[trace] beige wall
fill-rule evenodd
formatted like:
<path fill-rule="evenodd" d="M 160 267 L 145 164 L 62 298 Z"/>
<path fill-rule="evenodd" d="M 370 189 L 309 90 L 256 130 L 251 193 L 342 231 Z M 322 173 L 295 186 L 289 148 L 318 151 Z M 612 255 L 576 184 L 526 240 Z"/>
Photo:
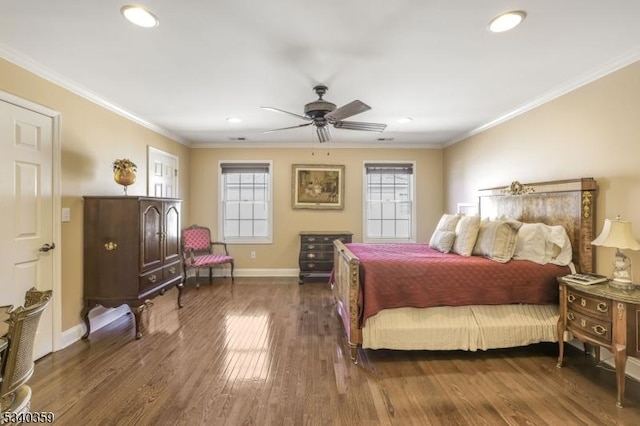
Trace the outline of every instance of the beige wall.
<path fill-rule="evenodd" d="M 450 211 L 455 209 L 456 203 L 475 200 L 477 189 L 506 185 L 515 180 L 525 183 L 548 180 L 594 177 L 599 185 L 596 222 L 599 233 L 605 218 L 614 218 L 617 214 L 633 222 L 635 238 L 640 239 L 640 61 L 620 70 L 509 121 L 444 149 L 445 208 Z M 610 275 L 614 250 L 607 248 L 597 248 L 597 272 Z M 631 252 L 635 276 L 640 281 L 640 252 Z"/>
<path fill-rule="evenodd" d="M 407 160 L 416 162 L 417 202 L 417 239 L 422 242 L 427 241 L 442 211 L 442 149 L 330 149 L 330 155 L 326 157 L 326 151 L 313 157 L 311 148 L 289 149 L 194 149 L 192 157 L 190 181 L 195 183 L 191 189 L 191 218 L 194 223 L 208 226 L 216 231 L 218 227 L 218 163 L 222 160 L 273 160 L 274 210 L 274 233 L 273 244 L 263 245 L 230 245 L 230 251 L 236 260 L 236 268 L 260 269 L 265 268 L 298 268 L 299 231 L 349 231 L 354 233 L 354 241 L 362 241 L 362 180 L 363 160 Z M 291 164 L 345 164 L 345 209 L 338 211 L 294 210 L 291 206 Z M 256 259 L 250 259 L 250 251 L 256 251 Z"/>
<path fill-rule="evenodd" d="M 123 195 L 123 189 L 113 181 L 111 162 L 117 158 L 129 158 L 138 165 L 138 180 L 128 190 L 128 195 L 146 195 L 146 158 L 148 145 L 163 150 L 179 157 L 179 192 L 181 197 L 188 201 L 189 195 L 189 175 L 183 172 L 189 169 L 190 149 L 91 102 L 0 58 L 0 90 L 13 94 L 61 113 L 61 141 L 62 157 L 61 184 L 62 206 L 71 208 L 71 222 L 62 224 L 62 242 L 56 242 L 62 253 L 62 326 L 65 330 L 79 323 L 82 304 L 82 195 Z M 188 202 L 186 202 L 183 217 L 188 218 Z"/>

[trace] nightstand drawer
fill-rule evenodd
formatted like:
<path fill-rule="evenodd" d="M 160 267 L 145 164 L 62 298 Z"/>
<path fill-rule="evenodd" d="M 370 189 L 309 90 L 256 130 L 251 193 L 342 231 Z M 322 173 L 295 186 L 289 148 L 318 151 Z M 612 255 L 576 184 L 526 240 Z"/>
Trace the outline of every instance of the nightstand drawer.
<path fill-rule="evenodd" d="M 611 302 L 609 299 L 601 298 L 596 296 L 583 294 L 584 293 L 571 289 L 567 289 L 567 305 L 568 309 L 577 311 L 595 318 L 606 321 L 611 321 L 612 309 Z"/>
<path fill-rule="evenodd" d="M 303 271 L 309 271 L 307 272 L 317 271 L 330 272 L 333 268 L 333 262 L 321 261 L 300 261 L 300 269 Z"/>
<path fill-rule="evenodd" d="M 330 251 L 321 252 L 317 251 L 302 251 L 300 254 L 300 261 L 332 261 L 334 254 L 332 250 Z"/>
<path fill-rule="evenodd" d="M 603 321 L 573 310 L 569 307 L 567 314 L 567 326 L 570 331 L 579 332 L 586 334 L 599 342 L 610 345 L 612 341 L 612 326 L 611 322 Z"/>

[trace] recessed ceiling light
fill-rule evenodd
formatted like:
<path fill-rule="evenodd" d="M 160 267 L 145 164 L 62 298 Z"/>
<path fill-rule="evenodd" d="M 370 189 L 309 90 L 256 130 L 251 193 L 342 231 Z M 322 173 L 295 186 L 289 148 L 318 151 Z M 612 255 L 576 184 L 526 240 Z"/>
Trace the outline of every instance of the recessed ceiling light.
<path fill-rule="evenodd" d="M 524 20 L 526 16 L 526 12 L 522 11 L 512 11 L 500 15 L 496 17 L 491 21 L 489 25 L 489 29 L 491 32 L 498 33 L 508 31 L 514 28 L 518 25 Z"/>
<path fill-rule="evenodd" d="M 158 26 L 159 22 L 156 16 L 152 13 L 146 9 L 140 6 L 126 5 L 121 8 L 121 12 L 124 17 L 131 22 L 136 25 L 146 28 L 150 28 Z"/>
<path fill-rule="evenodd" d="M 410 117 L 402 117 L 404 118 L 399 118 L 397 121 L 397 123 L 402 123 L 400 124 L 408 123 L 414 120 Z"/>
<path fill-rule="evenodd" d="M 228 117 L 226 120 L 227 122 L 232 123 L 238 123 L 242 122 L 242 119 L 234 117 Z"/>

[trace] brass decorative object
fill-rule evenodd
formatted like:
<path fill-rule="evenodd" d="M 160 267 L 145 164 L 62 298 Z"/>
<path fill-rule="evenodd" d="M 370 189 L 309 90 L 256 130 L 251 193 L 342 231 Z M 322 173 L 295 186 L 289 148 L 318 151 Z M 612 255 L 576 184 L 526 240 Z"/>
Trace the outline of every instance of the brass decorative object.
<path fill-rule="evenodd" d="M 502 190 L 501 192 L 505 194 L 512 195 L 522 195 L 531 193 L 535 191 L 533 187 L 523 184 L 517 181 L 513 181 L 509 187 Z"/>
<path fill-rule="evenodd" d="M 114 181 L 116 182 L 124 187 L 125 197 L 127 194 L 127 187 L 132 184 L 136 182 L 136 175 L 137 167 L 135 163 L 128 159 L 118 159 L 113 162 Z"/>

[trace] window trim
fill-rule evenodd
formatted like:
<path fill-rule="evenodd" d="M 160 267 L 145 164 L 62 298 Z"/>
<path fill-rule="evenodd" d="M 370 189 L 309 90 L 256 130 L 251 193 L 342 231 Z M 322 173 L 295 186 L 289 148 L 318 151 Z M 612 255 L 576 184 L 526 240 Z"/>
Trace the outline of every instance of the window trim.
<path fill-rule="evenodd" d="M 273 160 L 218 160 L 218 203 L 218 240 L 226 242 L 230 244 L 273 244 Z M 229 238 L 225 238 L 224 233 L 224 205 L 223 201 L 224 185 L 222 169 L 225 164 L 258 164 L 263 165 L 267 164 L 269 169 L 268 178 L 268 208 L 267 237 L 257 237 L 251 238 L 247 237 Z"/>
<path fill-rule="evenodd" d="M 368 243 L 392 243 L 397 242 L 412 243 L 416 242 L 416 235 L 417 231 L 416 220 L 416 179 L 417 171 L 416 162 L 411 160 L 382 161 L 376 160 L 364 160 L 362 170 L 362 204 L 363 208 L 362 217 L 362 228 L 363 242 Z M 367 178 L 367 166 L 372 164 L 394 166 L 411 165 L 412 169 L 411 200 L 411 215 L 410 236 L 408 239 L 402 238 L 372 238 L 368 236 L 367 231 L 368 220 L 367 211 L 367 195 L 368 191 Z"/>

